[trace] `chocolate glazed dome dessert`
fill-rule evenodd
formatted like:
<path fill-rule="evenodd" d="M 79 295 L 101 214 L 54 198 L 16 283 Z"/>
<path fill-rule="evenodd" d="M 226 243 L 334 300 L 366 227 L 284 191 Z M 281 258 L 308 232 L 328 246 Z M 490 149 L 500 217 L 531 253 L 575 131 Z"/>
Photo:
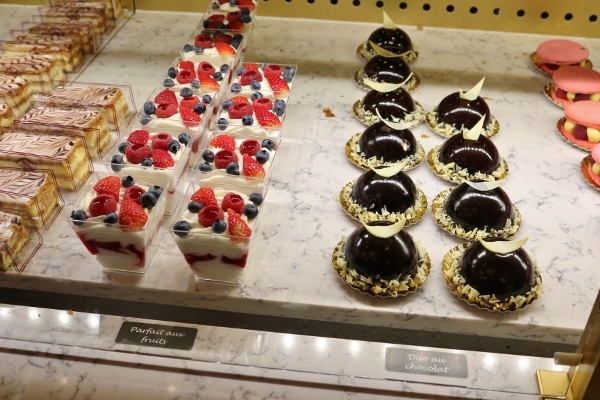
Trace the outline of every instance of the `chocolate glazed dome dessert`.
<path fill-rule="evenodd" d="M 467 92 L 460 91 L 452 93 L 447 96 L 432 110 L 427 112 L 426 117 L 426 124 L 436 133 L 444 137 L 450 137 L 467 131 L 475 127 L 479 120 L 483 118 L 482 135 L 489 137 L 496 135 L 499 130 L 499 124 L 497 120 L 491 113 L 487 102 L 479 94 L 482 88 L 485 78 L 482 78 L 474 87 Z"/>
<path fill-rule="evenodd" d="M 522 247 L 527 239 L 512 241 L 502 238 L 488 238 L 458 246 L 446 253 L 442 263 L 442 270 L 445 281 L 453 293 L 470 304 L 493 311 L 513 311 L 524 307 L 542 295 L 542 278 L 534 260 Z"/>
<path fill-rule="evenodd" d="M 334 250 L 332 260 L 334 268 L 344 282 L 364 293 L 385 297 L 396 297 L 415 290 L 422 286 L 429 274 L 431 267 L 430 257 L 418 241 L 414 240 L 411 235 L 402 229 L 402 222 L 394 224 L 384 221 L 380 221 L 358 227 L 348 237 L 341 240 Z"/>
<path fill-rule="evenodd" d="M 470 240 L 489 237 L 501 237 L 506 238 L 515 234 L 520 228 L 522 220 L 519 210 L 512 202 L 506 192 L 500 187 L 501 181 L 491 182 L 472 182 L 466 181 L 453 188 L 444 190 L 435 197 L 432 203 L 432 214 L 437 224 L 447 232 L 458 237 Z"/>
<path fill-rule="evenodd" d="M 369 60 L 373 57 L 379 54 L 389 56 L 394 55 L 403 57 L 407 62 L 412 63 L 418 58 L 418 53 L 413 44 L 411 39 L 407 33 L 398 27 L 384 11 L 383 14 L 383 26 L 373 31 L 365 42 L 360 45 L 357 50 L 357 54 L 364 59 Z"/>
<path fill-rule="evenodd" d="M 417 126 L 422 122 L 425 117 L 425 113 L 423 107 L 413 99 L 409 92 L 397 85 L 393 90 L 382 92 L 375 90 L 371 90 L 361 99 L 356 102 L 353 106 L 353 112 L 357 119 L 366 125 L 370 125 L 382 119 L 394 123 L 402 123 L 406 125 L 406 128 L 412 128 Z"/>
<path fill-rule="evenodd" d="M 389 57 L 381 55 L 377 55 L 372 58 L 361 68 L 355 74 L 354 79 L 359 86 L 367 91 L 373 89 L 381 91 L 385 91 L 386 85 L 396 85 L 401 84 L 403 89 L 409 91 L 413 91 L 420 85 L 420 78 L 411 69 L 407 62 L 401 56 L 393 56 Z"/>
<path fill-rule="evenodd" d="M 404 167 L 404 171 L 414 168 L 420 164 L 424 159 L 425 152 L 423 147 L 416 139 L 413 133 L 407 128 L 405 124 L 394 124 L 384 120 L 380 120 L 370 125 L 362 132 L 357 133 L 350 138 L 346 144 L 345 151 L 348 160 L 360 167 L 367 168 L 374 168 L 393 165 L 399 163 L 403 163 Z"/>
<path fill-rule="evenodd" d="M 403 165 L 397 164 L 396 166 L 366 171 L 356 179 L 346 184 L 340 194 L 340 201 L 343 208 L 349 215 L 365 223 L 384 220 L 392 222 L 403 221 L 405 226 L 411 225 L 421 220 L 427 209 L 427 199 L 422 190 L 416 186 L 412 179 L 405 173 L 401 171 Z"/>
<path fill-rule="evenodd" d="M 482 117 L 473 129 L 467 132 L 449 137 L 445 142 L 431 149 L 427 157 L 428 165 L 435 174 L 444 179 L 458 183 L 467 180 L 473 180 L 493 181 L 504 179 L 508 173 L 508 166 L 505 160 L 501 158 L 495 144 L 488 138 L 481 134 L 483 119 Z"/>

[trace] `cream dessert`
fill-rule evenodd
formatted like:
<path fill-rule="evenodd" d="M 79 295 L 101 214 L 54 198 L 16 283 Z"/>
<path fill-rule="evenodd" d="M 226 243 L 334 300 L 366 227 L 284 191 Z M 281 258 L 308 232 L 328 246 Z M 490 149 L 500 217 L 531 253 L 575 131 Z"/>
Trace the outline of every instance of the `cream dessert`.
<path fill-rule="evenodd" d="M 369 35 L 368 39 L 359 46 L 357 50 L 357 54 L 364 59 L 368 60 L 377 55 L 396 56 L 400 56 L 410 63 L 414 62 L 418 57 L 418 52 L 413 44 L 411 39 L 405 31 L 399 28 L 386 12 L 383 12 L 383 25 L 375 30 Z"/>
<path fill-rule="evenodd" d="M 579 66 L 592 68 L 592 62 L 588 59 L 589 55 L 589 50 L 583 45 L 574 41 L 565 39 L 550 39 L 539 44 L 535 52 L 531 54 L 530 58 L 536 68 L 546 74 L 551 75 L 560 68 L 566 66 Z"/>
<path fill-rule="evenodd" d="M 168 68 L 166 76 L 163 80 L 163 87 L 168 88 L 176 93 L 181 91 L 185 88 L 192 89 L 193 95 L 200 96 L 207 94 L 214 98 L 220 90 L 220 87 L 223 81 L 228 78 L 231 64 L 229 61 L 217 60 L 194 62 L 190 60 L 184 60 L 176 59 L 174 63 Z"/>
<path fill-rule="evenodd" d="M 600 99 L 600 72 L 593 69 L 579 66 L 569 66 L 558 69 L 552 76 L 552 82 L 544 87 L 544 95 L 557 105 L 563 107 L 570 103 L 589 100 L 598 102 Z"/>
<path fill-rule="evenodd" d="M 111 130 L 117 130 L 120 125 L 124 122 L 131 112 L 126 96 L 121 88 L 113 86 L 73 84 L 73 85 L 56 87 L 49 93 L 45 93 L 41 95 L 43 102 L 49 106 L 67 108 L 79 108 L 84 107 L 96 110 L 101 111 Z"/>
<path fill-rule="evenodd" d="M 14 126 L 15 116 L 14 116 L 12 108 L 5 104 L 1 103 L 0 104 L 0 128 L 10 128 Z M 0 133 L 1 135 L 1 130 Z"/>
<path fill-rule="evenodd" d="M 446 138 L 452 136 L 462 133 L 473 128 L 481 118 L 484 118 L 482 134 L 490 138 L 499 132 L 499 125 L 498 121 L 491 113 L 488 105 L 485 99 L 480 94 L 485 78 L 483 78 L 472 88 L 465 93 L 461 90 L 452 93 L 443 98 L 435 108 L 427 112 L 425 121 L 429 128 L 438 134 Z"/>
<path fill-rule="evenodd" d="M 99 158 L 111 144 L 113 137 L 106 120 L 101 112 L 92 109 L 80 108 L 65 108 L 41 107 L 32 109 L 19 120 L 15 125 L 18 129 L 28 130 L 50 134 L 77 136 L 83 138 L 91 158 Z"/>
<path fill-rule="evenodd" d="M 530 304 L 543 294 L 541 273 L 535 261 L 522 246 L 527 239 L 523 239 L 512 241 L 502 238 L 487 238 L 457 246 L 448 252 L 444 257 L 442 264 L 442 272 L 447 285 L 456 296 L 470 304 L 487 310 L 501 312 L 518 310 Z"/>
<path fill-rule="evenodd" d="M 595 144 L 591 151 L 591 154 L 587 156 L 582 160 L 581 165 L 581 172 L 585 180 L 593 187 L 600 190 L 600 144 Z"/>
<path fill-rule="evenodd" d="M 402 88 L 410 92 L 415 90 L 420 85 L 420 79 L 416 73 L 412 72 L 409 64 L 401 56 L 394 56 L 388 57 L 381 55 L 377 55 L 366 61 L 368 62 L 355 73 L 354 79 L 358 86 L 368 91 L 372 89 L 384 91 L 387 85 L 395 85 L 400 84 Z"/>
<path fill-rule="evenodd" d="M 19 119 L 32 107 L 33 97 L 33 92 L 31 84 L 26 80 L 18 76 L 0 75 L 0 102 L 7 105 L 12 108 L 15 119 Z"/>
<path fill-rule="evenodd" d="M 31 223 L 37 228 L 45 227 L 49 228 L 57 213 L 62 207 L 63 201 L 54 178 L 51 174 L 43 172 L 29 171 L 22 171 L 14 169 L 1 168 L 0 171 L 0 210 L 6 210 L 20 215 L 25 218 L 25 223 Z"/>
<path fill-rule="evenodd" d="M 77 191 L 89 177 L 94 169 L 83 139 L 78 137 L 65 135 L 51 135 L 30 131 L 11 130 L 0 136 L 0 168 L 19 168 L 26 171 L 44 171 L 51 170 L 59 188 L 69 191 Z"/>
<path fill-rule="evenodd" d="M 242 65 L 235 70 L 235 75 L 233 81 L 230 85 L 229 90 L 232 95 L 241 95 L 252 99 L 253 100 L 258 97 L 262 97 L 282 99 L 288 98 L 292 87 L 297 68 L 295 65 L 290 65 L 246 63 L 242 63 Z"/>
<path fill-rule="evenodd" d="M 181 59 L 196 62 L 206 61 L 218 63 L 228 63 L 234 68 L 238 64 L 242 57 L 246 41 L 246 34 L 242 32 L 237 32 L 217 30 L 208 30 L 204 29 L 199 32 L 194 32 L 183 46 L 181 53 Z"/>
<path fill-rule="evenodd" d="M 388 121 L 380 120 L 366 127 L 365 130 L 354 135 L 348 140 L 345 146 L 345 154 L 349 161 L 358 166 L 364 168 L 369 168 L 386 167 L 398 163 L 402 163 L 405 171 L 416 167 L 425 159 L 425 152 L 423 146 L 418 142 L 413 133 L 402 124 L 394 124 Z"/>
<path fill-rule="evenodd" d="M 396 85 L 394 90 L 383 92 L 375 90 L 371 90 L 361 99 L 354 103 L 353 110 L 355 117 L 365 125 L 370 125 L 381 120 L 385 120 L 395 124 L 402 123 L 405 128 L 413 128 L 422 123 L 425 118 L 425 112 L 421 104 L 414 100 L 408 91 L 402 89 L 401 85 Z M 390 90 L 390 87 L 385 88 Z"/>
<path fill-rule="evenodd" d="M 423 285 L 428 277 L 431 269 L 431 262 L 429 256 L 423 246 L 402 228 L 402 221 L 394 224 L 386 220 L 363 225 L 357 228 L 337 244 L 333 252 L 332 261 L 335 270 L 340 278 L 347 284 L 363 293 L 375 296 L 386 297 L 397 297 L 415 291 Z"/>
<path fill-rule="evenodd" d="M 109 175 L 99 177 L 84 190 L 81 197 L 76 201 L 70 215 L 69 221 L 77 236 L 102 267 L 104 271 L 139 273 L 146 272 L 158 244 L 154 240 L 161 224 L 165 203 L 162 193 L 162 184 L 152 185 L 161 181 L 136 180 L 129 176 L 125 177 Z"/>
<path fill-rule="evenodd" d="M 440 145 L 434 147 L 427 153 L 427 163 L 431 171 L 438 176 L 449 181 L 459 183 L 466 180 L 472 180 L 494 181 L 504 179 L 508 174 L 508 164 L 500 155 L 494 143 L 486 136 L 482 134 L 483 117 L 471 130 L 449 137 Z"/>
<path fill-rule="evenodd" d="M 0 270 L 7 271 L 11 266 L 16 268 L 18 262 L 17 257 L 22 250 L 29 241 L 29 234 L 24 227 L 20 216 L 0 211 Z"/>
<path fill-rule="evenodd" d="M 405 227 L 416 223 L 421 220 L 427 210 L 427 199 L 424 193 L 406 173 L 402 172 L 403 165 L 399 163 L 393 166 L 374 169 L 365 172 L 356 179 L 349 182 L 342 189 L 339 196 L 342 207 L 350 216 L 364 223 L 368 223 L 376 221 L 404 222 Z"/>
<path fill-rule="evenodd" d="M 240 95 L 230 97 L 221 103 L 221 107 L 211 125 L 212 130 L 222 132 L 235 137 L 246 137 L 250 136 L 264 138 L 275 138 L 279 137 L 287 108 L 287 103 L 282 99 L 272 99 L 261 97 L 252 100 Z"/>
<path fill-rule="evenodd" d="M 201 156 L 195 167 L 195 171 L 199 172 L 199 179 L 204 183 L 213 187 L 220 185 L 248 186 L 256 190 L 263 188 L 266 184 L 272 163 L 277 151 L 278 142 L 271 139 L 265 139 L 261 141 L 255 138 L 239 139 L 226 134 L 218 134 L 212 136 L 206 148 L 201 152 Z"/>
<path fill-rule="evenodd" d="M 185 88 L 180 91 L 176 91 L 169 89 L 164 89 L 160 91 L 145 102 L 139 118 L 141 124 L 149 129 L 166 129 L 177 130 L 182 129 L 189 133 L 194 133 L 198 131 L 203 122 L 203 119 L 208 115 L 207 110 L 213 107 L 214 94 L 206 94 L 199 97 L 189 88 Z"/>
<path fill-rule="evenodd" d="M 247 264 L 252 231 L 263 200 L 262 194 L 257 192 L 246 192 L 224 188 L 213 188 L 201 185 L 192 185 L 180 209 L 175 216 L 171 225 L 171 233 L 178 247 L 192 271 L 197 281 L 215 281 L 233 283 L 241 283 Z"/>
<path fill-rule="evenodd" d="M 243 7 L 238 10 L 232 11 L 223 11 L 211 9 L 205 12 L 199 25 L 205 29 L 218 30 L 227 30 L 236 32 L 243 31 L 250 31 L 253 24 L 253 12 L 249 8 Z"/>
<path fill-rule="evenodd" d="M 519 210 L 512 202 L 506 192 L 500 186 L 502 181 L 490 182 L 477 182 L 465 181 L 455 187 L 447 189 L 439 193 L 433 200 L 431 209 L 435 222 L 445 231 L 462 239 L 473 240 L 489 237 L 509 237 L 517 233 L 521 226 L 522 220 Z"/>
<path fill-rule="evenodd" d="M 64 81 L 65 77 L 62 67 L 57 59 L 50 55 L 39 55 L 3 54 L 0 57 L 0 74 L 15 76 L 19 76 L 29 82 L 34 93 L 49 92 L 57 85 Z"/>
<path fill-rule="evenodd" d="M 588 151 L 595 147 L 596 144 L 600 142 L 600 101 L 583 100 L 566 104 L 564 108 L 564 117 L 558 121 L 557 127 L 561 135 L 568 141 L 574 145 Z"/>

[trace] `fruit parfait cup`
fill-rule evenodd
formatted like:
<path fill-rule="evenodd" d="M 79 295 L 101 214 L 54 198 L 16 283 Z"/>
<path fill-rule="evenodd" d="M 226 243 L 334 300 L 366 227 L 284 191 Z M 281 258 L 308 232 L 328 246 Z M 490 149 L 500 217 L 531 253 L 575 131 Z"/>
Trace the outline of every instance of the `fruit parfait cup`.
<path fill-rule="evenodd" d="M 122 272 L 140 274 L 145 274 L 158 245 L 154 239 L 158 232 L 162 221 L 166 200 L 162 193 L 168 181 L 154 177 L 139 177 L 135 179 L 129 176 L 107 175 L 103 176 L 97 175 L 83 191 L 81 196 L 74 204 L 68 221 L 80 240 L 99 263 L 105 272 Z"/>
<path fill-rule="evenodd" d="M 200 156 L 194 165 L 193 170 L 197 175 L 193 178 L 213 187 L 221 185 L 247 186 L 259 191 L 267 184 L 272 170 L 272 166 L 280 141 L 276 139 L 264 139 L 255 137 L 237 138 L 227 134 L 215 134 L 208 137 L 208 142 L 201 152 Z"/>
<path fill-rule="evenodd" d="M 226 63 L 235 68 L 239 63 L 245 50 L 248 36 L 243 32 L 203 29 L 192 32 L 182 49 L 180 55 L 181 59 L 190 61 L 197 63 L 204 61 L 221 64 Z M 230 85 L 233 75 L 228 74 L 225 82 Z"/>
<path fill-rule="evenodd" d="M 236 284 L 241 284 L 246 270 L 250 244 L 264 197 L 264 191 L 256 192 L 250 188 L 241 186 L 234 187 L 222 185 L 212 187 L 196 182 L 191 182 L 184 199 L 171 219 L 169 229 L 179 249 L 190 267 L 197 284 L 207 281 Z"/>
<path fill-rule="evenodd" d="M 114 173 L 120 176 L 132 176 L 135 180 L 139 178 L 146 179 L 151 177 L 168 181 L 164 195 L 166 197 L 165 214 L 170 215 L 174 210 L 185 189 L 178 185 L 189 164 L 192 147 L 192 137 L 184 131 L 169 129 L 154 129 L 141 126 L 130 126 L 126 137 L 111 150 L 104 159 L 110 173 Z"/>
<path fill-rule="evenodd" d="M 233 95 L 242 95 L 249 98 L 254 95 L 261 95 L 268 98 L 275 99 L 286 99 L 289 97 L 297 71 L 297 65 L 289 65 L 266 63 L 242 63 L 234 70 L 234 78 L 227 91 Z"/>

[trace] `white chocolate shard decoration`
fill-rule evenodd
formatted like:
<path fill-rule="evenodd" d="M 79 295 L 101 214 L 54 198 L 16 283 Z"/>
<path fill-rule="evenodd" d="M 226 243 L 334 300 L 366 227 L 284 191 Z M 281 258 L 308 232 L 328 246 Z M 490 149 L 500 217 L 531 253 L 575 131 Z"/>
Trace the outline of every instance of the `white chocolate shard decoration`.
<path fill-rule="evenodd" d="M 491 252 L 498 254 L 507 254 L 515 251 L 522 247 L 529 238 L 522 238 L 517 240 L 507 241 L 501 241 L 487 242 L 480 238 L 478 240 L 484 248 Z"/>
<path fill-rule="evenodd" d="M 398 122 L 390 121 L 383 118 L 380 114 L 378 109 L 376 108 L 375 110 L 377 115 L 382 122 L 386 125 L 391 128 L 395 130 L 402 130 L 411 128 L 412 126 L 410 122 L 406 122 L 402 121 Z"/>
<path fill-rule="evenodd" d="M 388 178 L 395 175 L 404 169 L 407 164 L 409 160 L 407 159 L 402 160 L 402 161 L 386 167 L 377 167 L 372 164 L 376 161 L 369 158 L 368 163 L 370 169 L 372 170 L 378 175 L 385 178 Z"/>
<path fill-rule="evenodd" d="M 478 140 L 479 137 L 483 130 L 483 126 L 484 122 L 486 116 L 485 115 L 480 118 L 480 119 L 471 129 L 467 131 L 463 131 L 463 138 L 466 140 Z"/>
<path fill-rule="evenodd" d="M 463 90 L 459 90 L 459 97 L 466 100 L 472 101 L 476 99 L 479 95 L 482 89 L 485 80 L 484 76 L 479 82 L 468 91 L 466 92 L 461 91 Z"/>
<path fill-rule="evenodd" d="M 374 49 L 376 53 L 382 56 L 387 58 L 398 57 L 403 57 L 407 56 L 410 52 L 410 50 L 405 51 L 407 52 L 397 54 L 397 53 L 392 52 L 382 47 L 371 41 L 369 41 L 370 46 Z"/>
<path fill-rule="evenodd" d="M 383 12 L 383 24 L 384 28 L 389 29 L 396 29 L 396 25 L 395 23 L 388 14 L 384 11 Z"/>
<path fill-rule="evenodd" d="M 405 219 L 402 219 L 397 222 L 393 224 L 387 225 L 371 225 L 364 223 L 362 224 L 368 232 L 372 235 L 376 237 L 386 239 L 384 238 L 389 238 L 395 235 L 402 230 L 404 226 L 406 221 Z"/>
<path fill-rule="evenodd" d="M 374 81 L 364 81 L 364 84 L 368 86 L 372 89 L 378 92 L 387 93 L 396 90 L 407 83 L 412 78 L 414 73 L 412 71 L 407 78 L 403 82 L 399 83 L 376 82 Z"/>
<path fill-rule="evenodd" d="M 482 181 L 478 182 L 470 181 L 465 181 L 466 184 L 479 191 L 487 191 L 495 189 L 501 186 L 501 184 L 505 181 L 503 180 L 498 180 L 496 181 Z"/>

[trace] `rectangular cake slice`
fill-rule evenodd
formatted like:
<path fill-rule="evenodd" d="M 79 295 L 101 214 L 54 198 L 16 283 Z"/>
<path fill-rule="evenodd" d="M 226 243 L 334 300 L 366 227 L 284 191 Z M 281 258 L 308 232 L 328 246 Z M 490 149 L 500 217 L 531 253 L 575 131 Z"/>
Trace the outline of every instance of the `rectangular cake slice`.
<path fill-rule="evenodd" d="M 27 21 L 22 24 L 23 28 L 29 33 L 41 35 L 56 36 L 68 37 L 78 41 L 81 45 L 85 54 L 94 54 L 97 49 L 97 44 L 96 37 L 92 31 L 91 25 L 77 22 L 62 22 L 58 23 L 46 22 L 35 22 Z"/>
<path fill-rule="evenodd" d="M 14 123 L 14 116 L 12 108 L 5 104 L 1 103 L 0 104 L 0 128 L 9 128 L 13 127 Z M 0 133 L 1 135 L 1 130 Z"/>
<path fill-rule="evenodd" d="M 13 214 L 0 211 L 0 270 L 6 270 L 12 266 L 15 267 L 17 263 L 16 258 L 26 244 L 29 240 L 29 236 L 27 231 L 23 226 L 21 217 Z"/>
<path fill-rule="evenodd" d="M 73 21 L 90 24 L 94 33 L 100 36 L 108 30 L 106 5 L 95 2 L 76 2 L 74 3 L 62 3 L 56 4 L 50 7 L 41 7 L 39 9 L 42 20 L 48 22 L 58 22 Z"/>
<path fill-rule="evenodd" d="M 78 137 L 65 135 L 50 135 L 37 132 L 12 130 L 4 133 L 0 138 L 0 167 L 19 168 L 26 171 L 51 170 L 56 180 L 58 187 L 70 191 L 77 191 L 83 184 L 93 171 L 93 167 L 83 139 Z"/>
<path fill-rule="evenodd" d="M 54 56 L 62 65 L 64 72 L 72 72 L 80 65 L 83 60 L 83 55 L 80 43 L 73 39 L 68 37 L 57 37 L 32 34 L 24 34 L 2 43 L 2 47 L 5 53 L 12 54 L 45 54 Z"/>
<path fill-rule="evenodd" d="M 36 228 L 45 227 L 49 227 L 53 217 L 58 210 L 62 203 L 55 180 L 50 174 L 42 172 L 23 171 L 12 169 L 0 169 L 0 210 L 9 210 L 13 213 L 30 216 L 23 221 L 26 223 L 32 222 Z"/>
<path fill-rule="evenodd" d="M 107 18 L 111 19 L 115 19 L 121 14 L 122 10 L 122 6 L 120 0 L 66 0 L 50 0 L 50 4 L 53 6 L 57 5 L 74 4 L 99 3 L 105 5 L 107 14 Z"/>
<path fill-rule="evenodd" d="M 0 57 L 0 74 L 15 76 L 19 76 L 28 81 L 31 85 L 34 93 L 47 92 L 51 91 L 54 87 L 64 81 L 65 77 L 63 69 L 59 61 L 50 55 L 38 55 L 30 54 L 26 55 L 18 54 L 2 54 Z"/>
<path fill-rule="evenodd" d="M 18 76 L 0 75 L 0 103 L 6 104 L 12 108 L 15 119 L 19 119 L 31 108 L 33 99 L 33 92 L 31 84 L 26 80 Z"/>

